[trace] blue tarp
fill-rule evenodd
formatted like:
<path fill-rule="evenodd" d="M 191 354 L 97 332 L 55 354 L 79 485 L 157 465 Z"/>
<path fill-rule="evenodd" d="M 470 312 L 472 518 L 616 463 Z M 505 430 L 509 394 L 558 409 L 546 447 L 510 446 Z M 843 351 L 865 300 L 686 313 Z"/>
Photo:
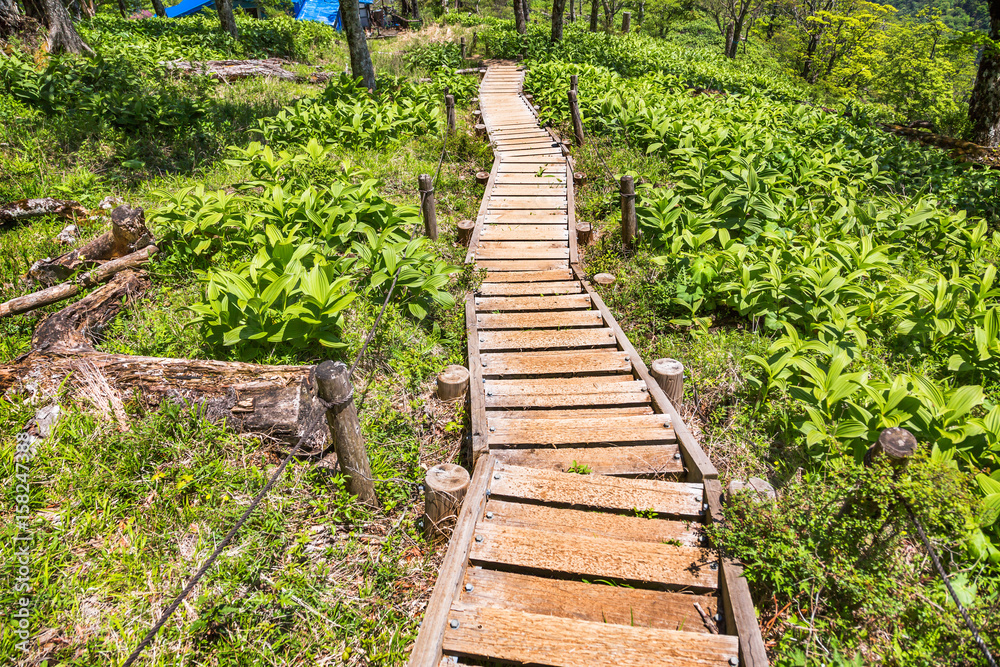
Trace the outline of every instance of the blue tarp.
<path fill-rule="evenodd" d="M 294 17 L 298 20 L 308 20 L 326 23 L 333 26 L 337 30 L 343 30 L 339 10 L 340 0 L 302 0 L 294 5 Z M 367 11 L 362 10 L 361 15 L 362 26 L 367 27 L 369 23 Z M 374 0 L 359 0 L 360 5 L 371 5 Z"/>
<path fill-rule="evenodd" d="M 194 14 L 206 6 L 214 7 L 214 0 L 183 0 L 179 4 L 166 8 L 166 15 L 170 18 L 175 18 L 187 16 Z"/>

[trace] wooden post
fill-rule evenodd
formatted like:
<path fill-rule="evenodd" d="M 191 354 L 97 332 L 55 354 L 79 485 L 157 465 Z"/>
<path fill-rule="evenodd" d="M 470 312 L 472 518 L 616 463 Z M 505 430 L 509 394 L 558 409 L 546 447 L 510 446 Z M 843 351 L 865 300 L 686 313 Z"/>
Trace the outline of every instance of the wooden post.
<path fill-rule="evenodd" d="M 448 133 L 454 133 L 456 128 L 456 117 L 454 96 L 449 94 L 445 98 L 448 129 Z"/>
<path fill-rule="evenodd" d="M 431 176 L 427 174 L 421 174 L 418 178 L 421 205 L 424 221 L 426 235 L 433 240 L 437 240 L 438 236 L 437 229 L 433 182 Z"/>
<path fill-rule="evenodd" d="M 607 273 L 599 273 L 594 276 L 594 282 L 599 285 L 607 287 L 612 285 L 616 282 L 616 278 L 613 274 Z"/>
<path fill-rule="evenodd" d="M 578 187 L 586 184 L 587 177 L 585 173 L 577 171 L 573 175 L 574 185 Z"/>
<path fill-rule="evenodd" d="M 477 36 L 478 36 L 475 30 L 473 33 L 470 50 L 470 56 L 475 53 L 477 46 Z"/>
<path fill-rule="evenodd" d="M 571 84 L 570 89 L 573 91 L 578 93 L 578 75 L 574 74 L 570 76 L 570 82 Z"/>
<path fill-rule="evenodd" d="M 456 365 L 449 365 L 437 376 L 437 390 L 438 398 L 443 401 L 451 401 L 462 397 L 467 389 L 469 384 L 470 373 L 468 369 L 462 366 Z"/>
<path fill-rule="evenodd" d="M 353 398 L 353 388 L 348 367 L 340 362 L 324 361 L 315 369 L 315 379 L 319 397 L 331 405 L 326 414 L 331 436 L 341 471 L 345 475 L 348 491 L 359 498 L 362 502 L 373 504 L 377 501 L 372 473 Z"/>
<path fill-rule="evenodd" d="M 489 173 L 481 171 L 476 173 L 476 180 L 478 184 L 482 185 L 486 185 L 489 180 Z"/>
<path fill-rule="evenodd" d="M 475 133 L 479 136 L 486 136 L 487 132 L 487 128 L 485 124 L 477 123 L 474 127 Z"/>
<path fill-rule="evenodd" d="M 466 42 L 465 37 L 461 37 L 460 42 L 460 57 L 463 62 L 466 57 Z"/>
<path fill-rule="evenodd" d="M 579 246 L 585 246 L 590 243 L 592 236 L 592 228 L 591 223 L 583 221 L 577 221 L 575 225 L 577 234 L 577 242 Z"/>
<path fill-rule="evenodd" d="M 631 16 L 631 12 L 625 11 L 622 16 L 622 32 L 627 35 L 630 31 Z"/>
<path fill-rule="evenodd" d="M 668 358 L 661 358 L 653 361 L 651 365 L 651 374 L 666 395 L 671 404 L 678 409 L 682 406 L 683 399 L 683 365 L 679 361 Z"/>
<path fill-rule="evenodd" d="M 464 498 L 471 482 L 469 473 L 459 465 L 448 463 L 443 463 L 430 468 L 425 477 L 425 507 L 424 528 L 427 535 L 432 538 L 435 534 L 446 534 L 452 531 Z"/>
<path fill-rule="evenodd" d="M 474 120 L 476 124 L 478 124 L 481 118 L 482 113 L 481 110 L 472 110 L 473 121 Z"/>
<path fill-rule="evenodd" d="M 577 146 L 582 146 L 584 143 L 584 137 L 582 124 L 582 120 L 579 109 L 577 98 L 577 92 L 571 89 L 568 93 L 568 99 L 571 112 L 575 139 Z"/>
<path fill-rule="evenodd" d="M 635 248 L 637 232 L 637 222 L 635 206 L 635 194 L 634 181 L 632 176 L 624 175 L 620 181 L 621 207 L 621 218 L 622 238 L 625 249 L 630 251 Z"/>
<path fill-rule="evenodd" d="M 870 466 L 881 457 L 885 457 L 893 468 L 901 469 L 907 465 L 917 448 L 917 439 L 907 430 L 900 427 L 893 427 L 883 430 L 880 434 L 877 442 L 871 446 L 864 456 L 864 462 L 866 466 Z"/>
<path fill-rule="evenodd" d="M 469 245 L 475 226 L 475 221 L 471 220 L 462 220 L 457 224 L 458 234 L 458 239 L 459 243 L 465 246 Z"/>

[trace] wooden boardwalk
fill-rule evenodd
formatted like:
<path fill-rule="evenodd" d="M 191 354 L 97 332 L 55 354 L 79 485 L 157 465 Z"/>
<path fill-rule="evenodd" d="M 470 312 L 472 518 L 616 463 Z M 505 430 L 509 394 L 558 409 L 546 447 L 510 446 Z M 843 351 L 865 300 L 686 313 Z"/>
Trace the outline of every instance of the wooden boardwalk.
<path fill-rule="evenodd" d="M 767 665 L 748 588 L 736 564 L 720 559 L 701 529 L 719 513 L 721 491 L 712 466 L 598 295 L 582 277 L 576 244 L 572 168 L 553 135 L 539 127 L 534 111 L 521 92 L 523 73 L 516 66 L 492 65 L 481 83 L 480 107 L 496 156 L 466 260 L 486 270 L 485 282 L 466 302 L 474 474 L 409 664 L 414 667 L 507 663 L 575 667 L 642 665 Z"/>

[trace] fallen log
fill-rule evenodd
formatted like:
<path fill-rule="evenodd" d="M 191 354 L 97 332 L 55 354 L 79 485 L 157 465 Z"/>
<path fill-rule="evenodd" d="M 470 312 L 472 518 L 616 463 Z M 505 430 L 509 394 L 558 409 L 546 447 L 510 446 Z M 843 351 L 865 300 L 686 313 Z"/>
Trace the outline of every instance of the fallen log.
<path fill-rule="evenodd" d="M 75 280 L 50 287 L 31 294 L 16 298 L 0 304 L 0 318 L 5 316 L 19 314 L 52 304 L 75 295 L 87 288 L 106 281 L 120 271 L 137 267 L 145 263 L 159 249 L 154 245 L 149 245 L 142 249 L 120 258 L 109 261 L 80 276 Z"/>
<path fill-rule="evenodd" d="M 46 318 L 37 327 L 32 340 L 32 350 L 10 364 L 0 365 L 0 394 L 52 395 L 65 380 L 73 387 L 81 375 L 99 373 L 117 390 L 139 399 L 146 407 L 154 408 L 166 401 L 182 404 L 212 422 L 223 422 L 237 432 L 262 434 L 286 445 L 294 445 L 319 412 L 325 412 L 315 399 L 312 381 L 313 366 L 258 365 L 246 363 L 109 354 L 93 349 L 94 338 L 121 310 L 126 302 L 141 295 L 149 287 L 149 279 L 141 272 L 126 270 L 81 300 Z M 322 454 L 330 439 L 325 420 L 320 419 L 303 444 L 302 454 L 312 456 Z"/>
<path fill-rule="evenodd" d="M 76 249 L 70 251 L 54 259 L 46 258 L 35 262 L 29 270 L 29 276 L 42 284 L 51 286 L 66 280 L 77 271 L 83 268 L 96 265 L 100 262 L 125 256 L 135 251 L 152 244 L 152 236 L 145 224 L 143 208 L 138 207 L 118 206 L 111 213 L 111 228 L 107 231 Z"/>
<path fill-rule="evenodd" d="M 79 202 L 71 200 L 64 200 L 48 197 L 44 198 L 19 200 L 0 205 L 0 226 L 17 222 L 28 218 L 49 215 L 72 216 L 73 214 L 86 215 L 86 211 Z"/>
<path fill-rule="evenodd" d="M 228 81 L 257 76 L 298 82 L 301 78 L 281 66 L 286 62 L 279 59 L 266 59 L 264 60 L 222 60 L 198 62 L 191 62 L 183 60 L 167 61 L 162 63 L 168 70 L 179 71 L 188 74 L 200 73 L 221 80 Z"/>

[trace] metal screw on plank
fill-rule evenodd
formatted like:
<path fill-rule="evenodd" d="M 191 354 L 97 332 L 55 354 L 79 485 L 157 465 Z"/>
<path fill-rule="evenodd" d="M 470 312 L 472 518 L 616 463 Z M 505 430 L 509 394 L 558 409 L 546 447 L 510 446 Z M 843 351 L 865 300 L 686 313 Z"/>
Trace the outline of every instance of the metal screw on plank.
<path fill-rule="evenodd" d="M 703 496 L 699 495 L 694 498 L 695 502 L 700 502 L 702 501 L 702 497 Z"/>
<path fill-rule="evenodd" d="M 475 540 L 478 544 L 479 543 L 483 542 L 484 538 L 482 535 L 477 535 L 475 536 Z"/>
<path fill-rule="evenodd" d="M 628 362 L 629 361 L 630 361 L 629 355 L 628 357 L 627 355 L 624 359 L 624 361 Z"/>
<path fill-rule="evenodd" d="M 713 617 L 715 621 L 720 622 L 722 621 L 722 614 L 720 613 L 716 613 Z M 737 658 L 732 658 L 729 660 L 733 660 Z"/>
<path fill-rule="evenodd" d="M 499 480 L 501 476 L 499 475 L 501 474 L 497 473 L 494 475 L 494 479 L 497 480 Z"/>
<path fill-rule="evenodd" d="M 472 592 L 474 589 L 473 585 L 468 583 L 466 584 L 465 585 L 465 591 L 468 592 Z"/>
<path fill-rule="evenodd" d="M 459 628 L 460 624 L 458 620 L 452 619 L 449 623 L 450 628 L 455 629 Z"/>
<path fill-rule="evenodd" d="M 728 662 L 732 667 L 737 667 L 739 663 L 739 661 L 737 657 L 731 657 Z"/>
<path fill-rule="evenodd" d="M 706 503 L 704 503 L 702 507 L 703 511 L 707 511 L 709 509 L 709 505 Z"/>
<path fill-rule="evenodd" d="M 710 564 L 710 569 L 713 570 L 717 570 L 718 568 L 718 563 L 714 562 Z"/>
<path fill-rule="evenodd" d="M 490 432 L 495 432 L 496 428 L 495 427 L 491 427 L 489 428 Z"/>
<path fill-rule="evenodd" d="M 492 519 L 493 517 L 493 512 L 487 512 L 486 514 L 486 518 L 488 519 Z"/>
<path fill-rule="evenodd" d="M 676 452 L 673 457 L 675 460 L 679 460 L 681 458 L 681 454 L 678 452 Z"/>

